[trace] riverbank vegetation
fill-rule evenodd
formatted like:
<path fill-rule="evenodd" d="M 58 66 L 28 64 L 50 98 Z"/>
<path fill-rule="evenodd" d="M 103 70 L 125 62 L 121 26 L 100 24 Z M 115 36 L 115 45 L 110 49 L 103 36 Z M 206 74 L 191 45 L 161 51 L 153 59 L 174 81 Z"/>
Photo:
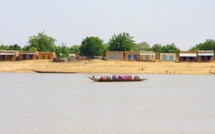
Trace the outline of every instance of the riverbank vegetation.
<path fill-rule="evenodd" d="M 40 32 L 36 35 L 30 36 L 28 41 L 28 45 L 26 45 L 22 47 L 18 44 L 11 45 L 7 45 L 1 44 L 0 46 L 0 50 L 9 50 L 30 51 L 36 51 L 51 52 L 55 52 L 58 58 L 59 57 L 68 57 L 70 53 L 71 54 L 78 54 L 82 56 L 87 56 L 91 57 L 96 56 L 104 56 L 107 50 L 108 51 L 151 51 L 165 53 L 179 53 L 180 49 L 173 43 L 164 45 L 160 44 L 153 44 L 150 48 L 150 45 L 146 42 L 137 43 L 134 41 L 132 36 L 131 36 L 127 33 L 121 33 L 117 35 L 115 34 L 110 38 L 109 42 L 105 43 L 104 44 L 103 40 L 98 37 L 91 36 L 89 37 L 84 38 L 80 44 L 78 45 L 67 46 L 67 44 L 61 41 L 61 45 L 57 46 L 56 43 L 56 39 L 47 35 L 43 32 Z M 196 44 L 196 45 L 191 47 L 190 51 L 207 50 L 211 50 L 215 51 L 215 41 L 211 39 L 207 40 L 203 43 Z"/>

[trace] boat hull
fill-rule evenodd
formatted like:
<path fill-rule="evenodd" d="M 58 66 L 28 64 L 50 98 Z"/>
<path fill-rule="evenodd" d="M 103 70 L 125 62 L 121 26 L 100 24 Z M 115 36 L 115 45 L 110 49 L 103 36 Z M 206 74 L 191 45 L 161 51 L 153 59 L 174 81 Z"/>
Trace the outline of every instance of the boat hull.
<path fill-rule="evenodd" d="M 90 79 L 96 82 L 138 82 L 143 81 L 148 79 L 146 78 L 137 79 L 127 80 L 102 80 L 97 78 L 89 77 Z"/>
<path fill-rule="evenodd" d="M 57 71 L 42 71 L 36 70 L 32 70 L 33 72 L 40 73 L 77 73 L 75 72 L 69 72 Z"/>

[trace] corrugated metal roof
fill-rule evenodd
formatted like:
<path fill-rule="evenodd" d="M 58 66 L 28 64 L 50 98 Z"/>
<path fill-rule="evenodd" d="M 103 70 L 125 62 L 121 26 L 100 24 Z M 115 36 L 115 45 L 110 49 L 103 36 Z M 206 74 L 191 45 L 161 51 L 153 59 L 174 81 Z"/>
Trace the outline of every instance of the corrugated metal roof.
<path fill-rule="evenodd" d="M 0 55 L 15 55 L 15 53 L 0 53 Z"/>
<path fill-rule="evenodd" d="M 144 53 L 140 54 L 141 56 L 148 55 L 155 55 L 155 53 Z"/>
<path fill-rule="evenodd" d="M 27 53 L 22 53 L 24 52 L 20 53 L 21 54 L 37 54 L 35 53 L 29 53 L 31 52 Z"/>
<path fill-rule="evenodd" d="M 140 55 L 155 55 L 155 52 L 151 51 L 140 51 Z"/>
<path fill-rule="evenodd" d="M 198 56 L 214 56 L 214 54 L 212 53 L 198 53 Z"/>
<path fill-rule="evenodd" d="M 74 54 L 69 54 L 69 56 L 77 56 Z"/>
<path fill-rule="evenodd" d="M 182 57 L 197 57 L 197 54 L 195 53 L 180 53 L 179 56 Z"/>

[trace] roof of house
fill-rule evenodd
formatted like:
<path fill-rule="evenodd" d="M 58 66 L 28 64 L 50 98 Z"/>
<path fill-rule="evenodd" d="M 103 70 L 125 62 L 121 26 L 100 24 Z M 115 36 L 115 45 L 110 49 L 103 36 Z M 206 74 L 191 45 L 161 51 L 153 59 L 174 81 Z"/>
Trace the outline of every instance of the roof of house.
<path fill-rule="evenodd" d="M 155 52 L 151 51 L 140 51 L 140 55 L 155 55 Z"/>
<path fill-rule="evenodd" d="M 19 51 L 16 50 L 0 50 L 0 55 L 14 55 Z"/>
<path fill-rule="evenodd" d="M 197 57 L 197 53 L 180 53 L 179 56 L 182 57 Z"/>

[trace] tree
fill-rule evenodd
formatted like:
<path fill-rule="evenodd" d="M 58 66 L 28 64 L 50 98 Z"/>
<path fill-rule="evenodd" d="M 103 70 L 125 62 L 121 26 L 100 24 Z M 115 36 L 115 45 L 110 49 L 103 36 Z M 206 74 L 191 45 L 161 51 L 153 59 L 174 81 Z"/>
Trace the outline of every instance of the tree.
<path fill-rule="evenodd" d="M 22 49 L 21 46 L 17 45 L 19 44 L 9 45 L 3 45 L 3 44 L 0 46 L 0 50 L 19 50 L 20 51 Z"/>
<path fill-rule="evenodd" d="M 135 44 L 135 50 L 138 51 L 146 51 L 150 50 L 150 47 L 148 43 L 146 42 L 140 42 L 142 43 Z"/>
<path fill-rule="evenodd" d="M 162 52 L 162 48 L 161 44 L 154 44 L 151 48 L 150 50 L 156 52 Z"/>
<path fill-rule="evenodd" d="M 31 47 L 28 51 L 32 52 L 36 52 L 38 50 L 34 47 Z"/>
<path fill-rule="evenodd" d="M 69 49 L 66 45 L 66 44 L 62 42 L 61 45 L 61 46 L 56 47 L 55 54 L 56 52 L 57 57 L 59 57 L 64 58 L 69 56 Z"/>
<path fill-rule="evenodd" d="M 130 34 L 126 33 L 121 33 L 123 34 L 119 33 L 121 34 L 112 36 L 112 38 L 110 40 L 108 44 L 109 44 L 109 50 L 112 51 L 129 51 L 134 50 L 135 46 L 133 39 L 134 38 L 128 35 Z"/>
<path fill-rule="evenodd" d="M 15 45 L 11 45 L 9 46 L 10 50 L 19 50 L 20 51 L 21 50 L 21 46 L 17 45 L 19 44 L 13 44 Z"/>
<path fill-rule="evenodd" d="M 109 48 L 109 44 L 108 43 L 104 43 L 104 48 L 102 56 L 106 56 L 106 50 L 107 52 Z"/>
<path fill-rule="evenodd" d="M 10 50 L 10 47 L 6 45 L 1 44 L 3 45 L 0 46 L 0 50 Z"/>
<path fill-rule="evenodd" d="M 24 52 L 25 51 L 29 51 L 31 49 L 29 48 L 33 48 L 29 45 L 27 45 L 22 48 Z M 35 47 L 34 46 L 34 48 L 35 48 Z"/>
<path fill-rule="evenodd" d="M 87 37 L 84 39 L 83 40 L 80 47 L 80 55 L 87 56 L 91 56 L 91 57 L 95 56 L 99 56 L 103 54 L 102 53 L 104 49 L 103 41 L 97 37 Z"/>
<path fill-rule="evenodd" d="M 69 48 L 69 52 L 72 54 L 76 54 L 80 52 L 79 48 L 80 50 L 80 46 L 78 45 L 74 45 Z"/>
<path fill-rule="evenodd" d="M 179 53 L 179 49 L 174 45 L 174 43 L 170 44 L 166 44 L 168 45 L 162 47 L 162 49 L 161 49 L 163 53 L 174 53 L 178 54 Z"/>
<path fill-rule="evenodd" d="M 211 40 L 207 40 L 203 43 L 197 44 L 197 45 L 192 47 L 190 50 L 190 51 L 197 50 L 211 50 L 215 51 L 215 41 L 210 39 Z"/>
<path fill-rule="evenodd" d="M 61 47 L 61 57 L 68 57 L 69 55 L 69 49 L 64 42 L 63 44 L 62 42 Z"/>
<path fill-rule="evenodd" d="M 29 37 L 29 42 L 28 42 L 30 46 L 31 47 L 35 47 L 38 51 L 47 52 L 54 52 L 56 47 L 55 42 L 56 40 L 53 38 L 48 36 L 43 33 L 39 32 L 37 36 L 36 35 Z"/>
<path fill-rule="evenodd" d="M 163 46 L 160 44 L 154 44 L 151 49 L 151 51 L 163 53 L 174 53 L 178 54 L 179 53 L 179 49 L 174 45 L 174 43 L 170 44 L 168 44 L 164 46 Z"/>

